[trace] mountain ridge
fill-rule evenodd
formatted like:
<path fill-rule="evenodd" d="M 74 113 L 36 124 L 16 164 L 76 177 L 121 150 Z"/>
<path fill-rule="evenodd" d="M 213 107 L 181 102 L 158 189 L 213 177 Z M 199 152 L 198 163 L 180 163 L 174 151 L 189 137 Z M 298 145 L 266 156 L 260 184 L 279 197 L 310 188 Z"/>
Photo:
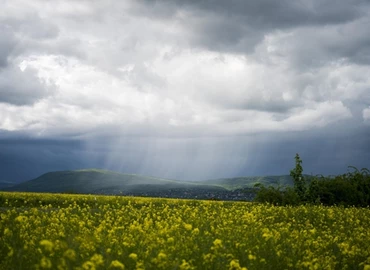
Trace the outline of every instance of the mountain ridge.
<path fill-rule="evenodd" d="M 85 169 L 81 170 L 73 170 L 50 172 L 44 174 L 36 178 L 13 186 L 7 189 L 11 191 L 26 191 L 49 192 L 66 192 L 89 193 L 96 193 L 101 189 L 110 189 L 114 188 L 123 189 L 123 191 L 129 191 L 136 186 L 143 185 L 159 185 L 168 187 L 182 185 L 186 185 L 191 184 L 174 180 L 133 174 L 125 174 L 112 171 L 93 169 Z"/>
<path fill-rule="evenodd" d="M 45 173 L 34 179 L 20 183 L 10 187 L 3 188 L 1 189 L 8 191 L 51 192 L 58 193 L 80 193 L 103 194 L 133 194 L 146 192 L 153 193 L 168 192 L 172 190 L 182 191 L 183 190 L 202 190 L 205 192 L 225 192 L 249 188 L 253 188 L 255 184 L 260 183 L 267 186 L 290 186 L 294 183 L 292 179 L 289 175 L 271 176 L 256 176 L 227 178 L 211 179 L 203 181 L 187 181 L 147 176 L 136 174 L 130 174 L 92 168 L 88 169 L 57 171 Z"/>

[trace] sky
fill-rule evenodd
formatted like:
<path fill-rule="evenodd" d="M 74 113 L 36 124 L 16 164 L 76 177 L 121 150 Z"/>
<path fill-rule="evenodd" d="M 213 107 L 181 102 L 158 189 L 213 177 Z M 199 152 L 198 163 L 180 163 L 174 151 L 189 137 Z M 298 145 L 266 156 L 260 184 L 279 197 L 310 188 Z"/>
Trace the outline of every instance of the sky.
<path fill-rule="evenodd" d="M 23 182 L 50 171 L 95 168 L 184 180 L 197 180 L 226 177 L 288 174 L 294 166 L 294 155 L 299 152 L 303 162 L 304 173 L 329 175 L 346 173 L 349 165 L 370 168 L 370 29 L 370 2 L 366 0 L 300 0 L 294 1 L 246 0 L 131 0 L 0 0 L 0 181 Z"/>

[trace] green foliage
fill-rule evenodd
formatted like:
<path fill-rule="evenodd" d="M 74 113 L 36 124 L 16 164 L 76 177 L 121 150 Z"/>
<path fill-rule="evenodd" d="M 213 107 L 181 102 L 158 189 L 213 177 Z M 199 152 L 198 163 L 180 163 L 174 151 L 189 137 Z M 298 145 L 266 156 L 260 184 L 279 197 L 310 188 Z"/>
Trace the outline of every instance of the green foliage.
<path fill-rule="evenodd" d="M 280 187 L 276 187 L 278 188 L 272 186 L 266 187 L 262 185 L 255 185 L 258 189 L 257 195 L 256 196 L 255 201 L 260 202 L 266 202 L 275 205 L 280 205 L 284 206 L 289 205 L 297 205 L 300 203 L 300 199 L 295 190 L 289 187 L 288 187 L 284 189 Z"/>
<path fill-rule="evenodd" d="M 319 203 L 325 205 L 332 205 L 355 206 L 365 207 L 370 205 L 370 174 L 368 169 L 364 168 L 359 171 L 356 167 L 348 166 L 355 170 L 342 175 L 335 176 L 334 178 L 326 177 L 317 178 L 311 182 L 308 188 L 308 193 L 307 197 L 310 203 Z"/>
<path fill-rule="evenodd" d="M 294 182 L 294 188 L 288 188 L 284 189 L 271 187 L 267 188 L 262 185 L 258 185 L 258 191 L 255 200 L 258 202 L 265 202 L 276 205 L 294 205 L 306 203 L 313 204 L 320 204 L 328 206 L 336 205 L 364 207 L 370 206 L 370 171 L 365 168 L 359 170 L 352 166 L 348 166 L 353 170 L 345 174 L 332 177 L 317 176 L 310 179 L 303 177 L 302 161 L 297 153 L 295 157 L 296 167 L 289 172 L 292 177 Z"/>
<path fill-rule="evenodd" d="M 302 160 L 300 158 L 299 154 L 297 153 L 295 157 L 295 164 L 296 164 L 294 169 L 290 170 L 290 175 L 292 176 L 294 183 L 294 189 L 297 194 L 302 201 L 305 199 L 306 191 L 306 186 L 305 179 L 303 176 Z"/>
<path fill-rule="evenodd" d="M 204 184 L 213 185 L 217 185 L 225 188 L 229 190 L 232 190 L 246 188 L 253 188 L 257 184 L 261 184 L 265 186 L 272 186 L 277 187 L 282 185 L 287 186 L 293 185 L 292 178 L 288 175 L 280 175 L 276 176 L 256 176 L 238 177 L 230 178 L 212 179 L 201 182 Z"/>

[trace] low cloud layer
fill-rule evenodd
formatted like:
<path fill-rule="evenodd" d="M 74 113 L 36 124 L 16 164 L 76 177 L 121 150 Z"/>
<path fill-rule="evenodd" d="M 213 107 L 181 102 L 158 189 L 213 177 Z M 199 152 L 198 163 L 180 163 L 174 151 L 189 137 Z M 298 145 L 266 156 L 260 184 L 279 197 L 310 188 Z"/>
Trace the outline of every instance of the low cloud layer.
<path fill-rule="evenodd" d="M 331 134 L 351 129 L 352 135 L 364 139 L 370 126 L 370 29 L 370 2 L 363 0 L 339 1 L 330 0 L 320 1 L 313 0 L 291 1 L 143 1 L 33 1 L 5 0 L 0 11 L 0 134 L 0 140 L 11 140 L 15 139 L 77 141 L 90 146 L 104 142 L 104 160 L 111 159 L 115 144 L 125 138 L 144 138 L 133 143 L 138 146 L 150 138 L 161 140 L 187 139 L 198 140 L 194 145 L 201 145 L 212 138 L 227 138 L 236 144 L 228 144 L 222 140 L 211 147 L 221 144 L 226 161 L 232 154 L 225 149 L 237 149 L 240 142 L 230 138 L 243 137 L 243 145 L 259 144 L 252 137 L 265 136 L 270 143 L 276 138 L 285 138 L 298 148 L 300 143 L 317 144 L 328 143 Z M 187 167 L 196 171 L 195 164 L 191 165 L 185 152 L 178 150 L 179 156 L 176 168 Z M 205 172 L 215 170 L 220 164 L 207 162 L 200 157 Z M 344 161 L 361 160 L 351 156 L 354 152 L 347 150 L 348 154 Z M 143 165 L 143 172 L 155 172 L 154 166 Z M 240 170 L 233 165 L 228 169 L 229 175 Z M 267 144 L 260 142 L 261 147 L 250 155 L 256 155 Z M 345 143 L 344 136 L 339 136 L 337 146 Z M 315 141 L 304 135 L 308 133 L 315 134 Z M 274 147 L 290 144 L 276 141 Z M 190 176 L 206 177 L 200 171 Z M 165 164 L 168 159 L 159 159 L 158 164 Z M 131 166 L 140 172 L 138 162 Z M 305 137 L 305 143 L 296 139 Z M 248 162 L 244 155 L 239 159 Z"/>

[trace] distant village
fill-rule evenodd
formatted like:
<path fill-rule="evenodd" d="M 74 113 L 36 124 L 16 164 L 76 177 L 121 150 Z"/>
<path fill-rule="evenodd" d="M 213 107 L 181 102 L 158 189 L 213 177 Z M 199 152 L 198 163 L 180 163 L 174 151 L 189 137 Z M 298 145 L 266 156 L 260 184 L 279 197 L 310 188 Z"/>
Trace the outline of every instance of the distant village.
<path fill-rule="evenodd" d="M 256 189 L 251 188 L 247 188 L 234 190 L 210 190 L 198 189 L 175 188 L 173 189 L 158 191 L 148 191 L 122 192 L 115 192 L 114 191 L 115 195 L 120 194 L 124 196 L 130 196 L 153 197 L 170 198 L 189 199 L 212 200 L 235 201 L 253 201 L 256 195 Z"/>

